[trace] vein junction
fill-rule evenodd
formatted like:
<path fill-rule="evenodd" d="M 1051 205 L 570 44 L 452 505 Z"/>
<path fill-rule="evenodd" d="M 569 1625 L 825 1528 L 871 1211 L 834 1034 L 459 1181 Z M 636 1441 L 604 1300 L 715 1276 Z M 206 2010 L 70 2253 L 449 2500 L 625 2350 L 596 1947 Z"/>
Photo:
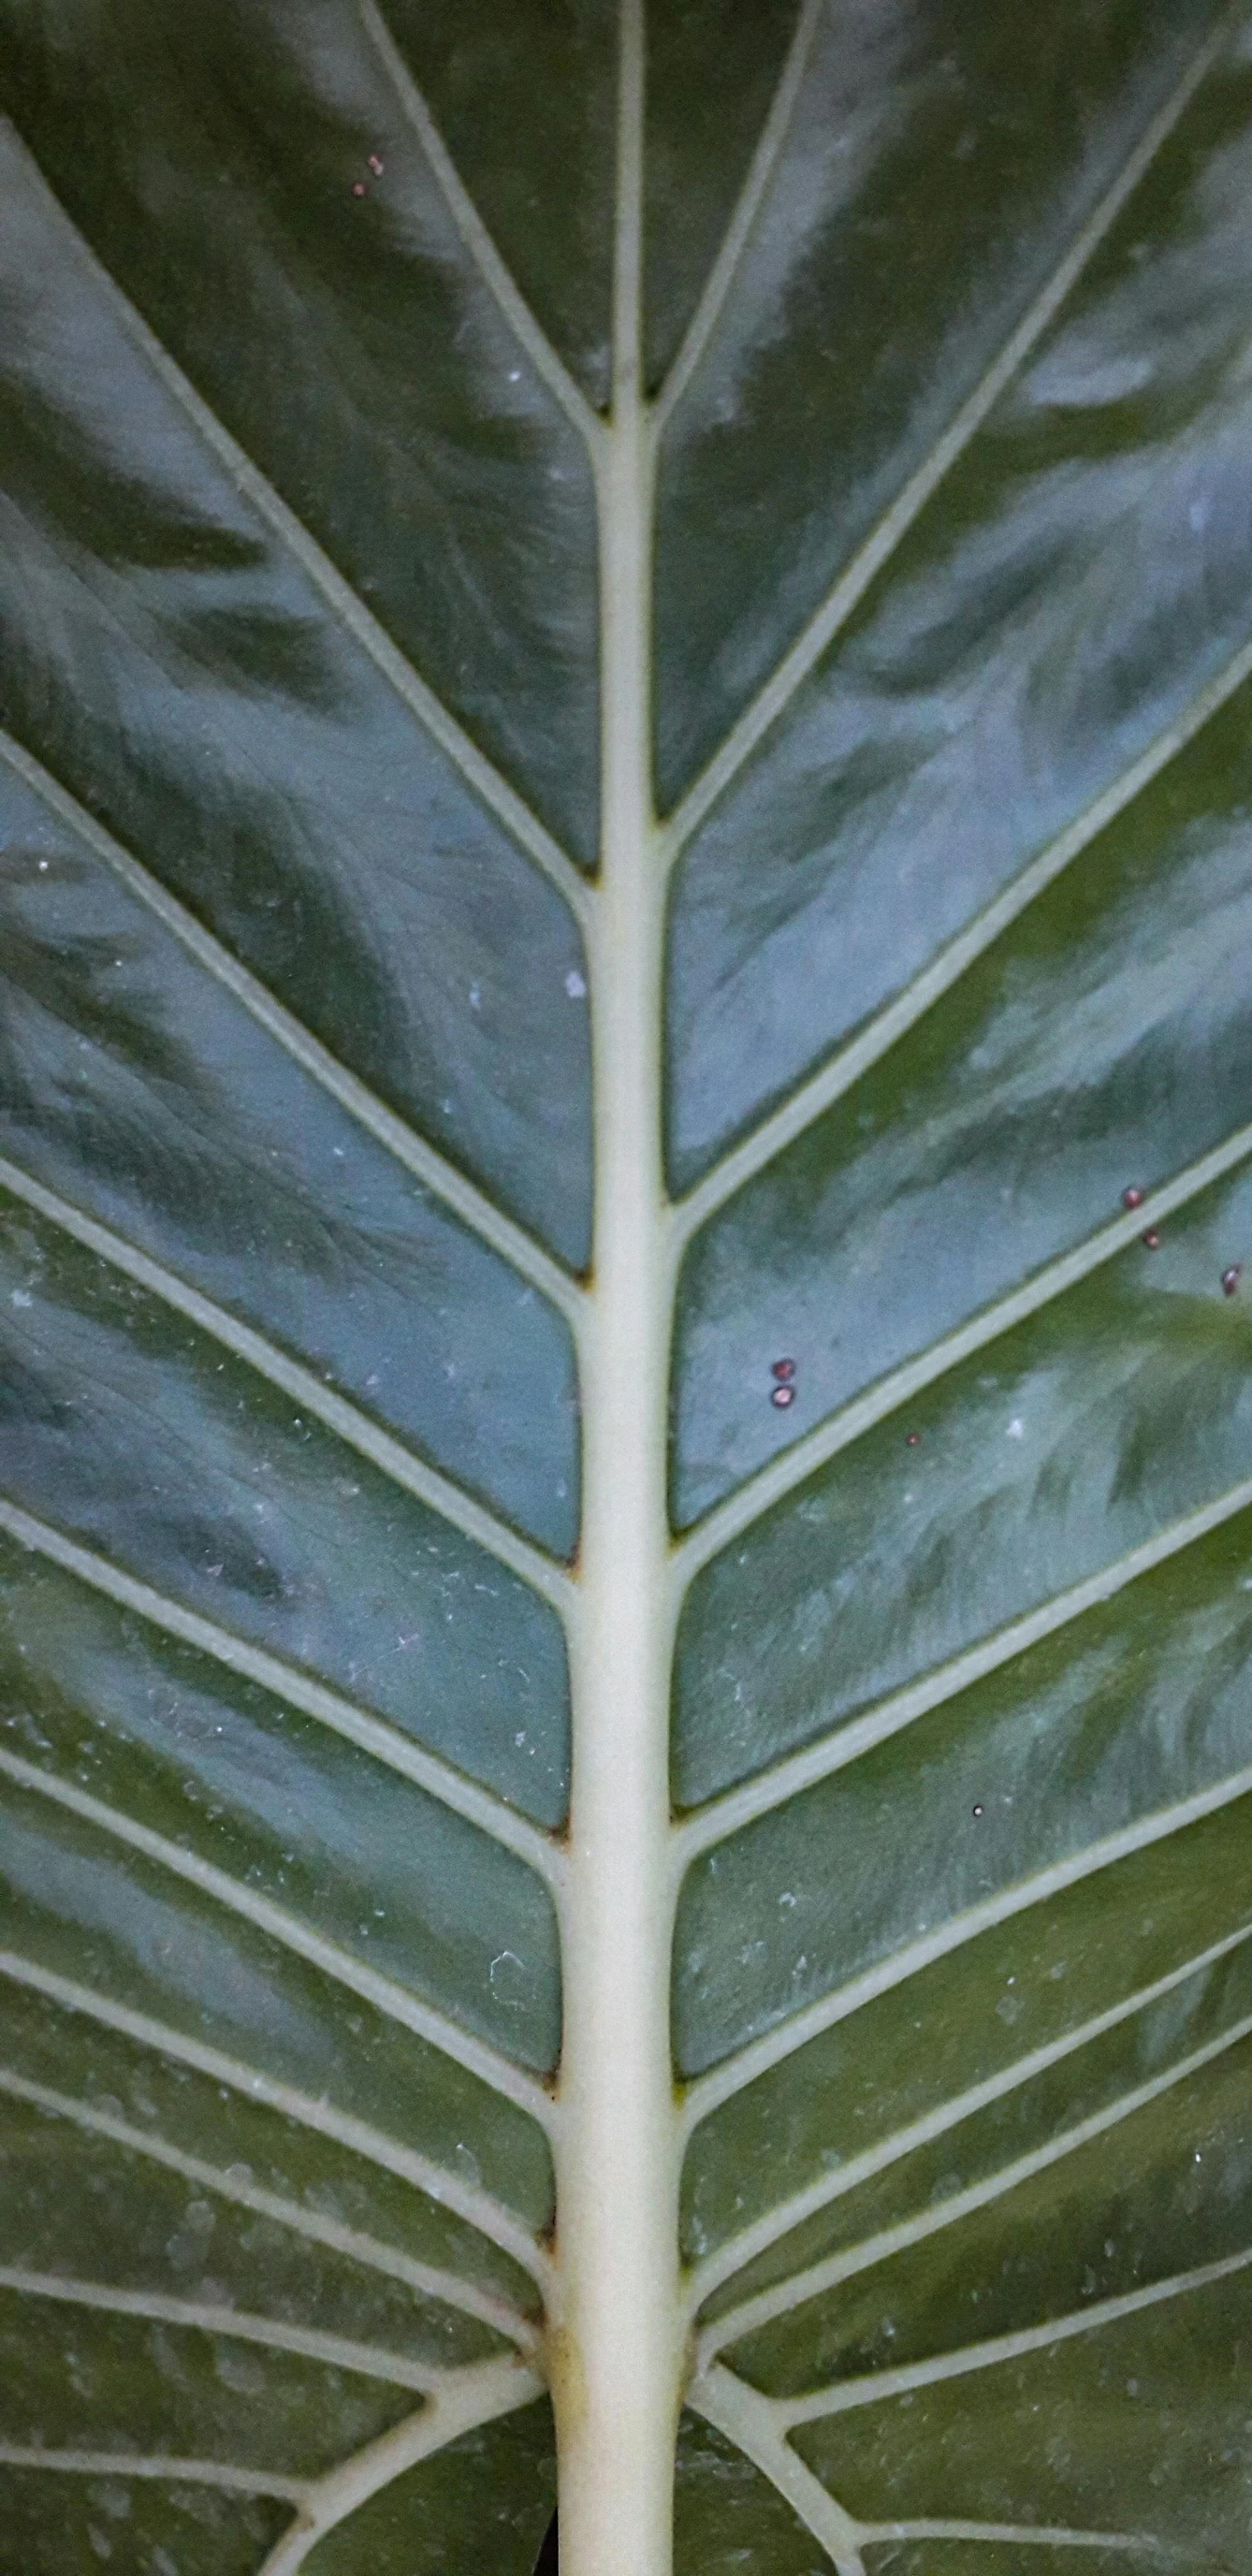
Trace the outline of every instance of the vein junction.
<path fill-rule="evenodd" d="M 428 691 L 251 461 L 238 450 L 134 313 L 127 323 L 183 408 L 406 702 L 570 905 L 589 941 L 597 1033 L 596 1139 L 601 1202 L 594 1289 L 588 1294 L 421 1138 L 376 1102 L 79 807 L 73 823 L 180 938 L 362 1123 L 568 1316 L 580 1342 L 591 1474 L 583 1565 L 570 1582 L 479 1506 L 185 1286 L 11 1167 L 0 1177 L 228 1343 L 262 1374 L 300 1394 L 388 1473 L 490 1548 L 560 1610 L 578 1675 L 575 1799 L 567 1858 L 512 1830 L 513 1846 L 561 1892 L 572 2022 L 558 2108 L 487 2052 L 373 1981 L 373 1998 L 472 2066 L 549 2129 L 565 2158 L 557 2263 L 530 2248 L 558 2330 L 604 2363 L 607 2296 L 622 2306 L 623 2270 L 647 2272 L 648 2334 L 615 2384 L 626 2427 L 641 2379 L 676 2391 L 683 2284 L 658 2231 L 674 2225 L 683 2136 L 713 2108 L 848 2007 L 835 1997 L 694 2090 L 677 2118 L 663 2036 L 672 1918 L 680 1874 L 694 1855 L 966 1684 L 1094 1597 L 1086 1587 L 913 1696 L 878 1707 L 856 1744 L 821 1746 L 675 1829 L 669 1821 L 666 1732 L 674 1620 L 693 1573 L 871 1420 L 1128 1242 L 1145 1218 L 1115 1225 L 751 1481 L 670 1557 L 661 1471 L 673 1300 L 682 1248 L 729 1197 L 819 1116 L 1168 761 L 1252 671 L 1250 646 L 911 988 L 674 1208 L 661 1179 L 659 1072 L 665 873 L 799 690 L 1082 273 L 1216 58 L 1227 22 L 1205 43 L 979 384 L 667 825 L 654 815 L 650 781 L 649 555 L 657 440 L 710 343 L 742 249 L 766 199 L 820 13 L 806 0 L 780 90 L 722 254 L 669 383 L 649 405 L 638 377 L 642 238 L 643 26 L 638 0 L 623 0 L 612 414 L 593 415 L 519 294 L 463 190 L 375 1 L 360 0 L 362 22 L 437 176 L 468 254 L 540 375 L 584 439 L 596 475 L 604 558 L 605 780 L 603 882 L 594 890 Z M 793 2426 L 998 2362 L 1228 2278 L 1252 2260 L 1243 2252 L 1031 2331 L 787 2403 L 765 2400 L 719 2361 L 722 2345 L 849 2274 L 852 2258 L 838 2257 L 724 2315 L 702 2338 L 688 2399 L 771 2476 L 842 2576 L 863 2576 L 866 2541 L 919 2533 L 1132 2549 L 1134 2536 L 959 2523 L 859 2524 L 829 2497 L 785 2439 Z M 430 2404 L 326 2480 L 255 2487 L 298 2500 L 297 2522 L 270 2559 L 267 2576 L 291 2576 L 315 2541 L 381 2485 L 465 2430 L 534 2399 L 539 2380 L 513 2359 L 475 2372 L 426 2374 Z M 667 2542 L 620 2542 L 630 2445 L 618 2449 L 617 2538 L 600 2522 L 596 2576 L 663 2566 Z M 594 2034 L 612 2026 L 643 2115 L 624 2160 L 612 2129 L 634 2117 L 623 2086 L 595 2089 Z M 1168 1213 L 1252 1151 L 1247 1130 L 1155 1196 L 1145 1216 Z M 1208 1808 L 1202 1797 L 1078 1857 L 1072 1868 L 1103 1866 L 1149 1832 L 1170 1832 Z M 1244 2023 L 1110 2111 L 1110 2124 L 1248 2032 Z M 163 1848 L 160 1856 L 231 1906 L 259 1907 L 225 1879 Z M 481 2298 L 471 2310 L 537 2357 L 529 2321 Z M 50 2298 L 121 2296 L 11 2272 L 2 2282 Z M 17 744 L 4 754 L 58 811 L 72 803 Z M 565 2530 L 592 2530 L 589 2488 L 574 2474 Z M 1043 1902 L 1067 1881 L 1055 1868 L 1005 1903 Z M 601 2446 L 617 2440 L 604 2410 L 611 2372 L 591 2390 Z M 610 1881 L 631 1932 L 605 1941 Z M 1043 2151 L 1003 2170 L 984 2197 L 1039 2167 Z M 135 2464 L 131 2475 L 196 2475 L 192 2463 Z M 452 2276 L 413 2272 L 413 2285 L 453 2298 Z M 937 1954 L 934 1941 L 883 1973 L 902 1977 Z M 307 1949 L 311 1937 L 267 1909 L 267 1926 Z M 8 1758 L 9 1775 L 50 1796 L 47 1779 Z M 1199 1521 L 1182 1523 L 1151 1560 L 1199 1535 Z M 504 1819 L 484 1801 L 473 1819 L 504 1839 Z M 1095 2132 L 1087 2123 L 1045 2151 L 1059 2157 Z M 321 1943 L 319 1964 L 350 1982 L 354 1971 Z M 133 1839 L 141 1830 L 92 1805 L 94 1819 Z M 558 2417 L 577 2413 L 556 2361 Z M 0 2074 L 0 2090 L 34 2101 L 37 2088 Z M 178 2169 L 217 2189 L 211 2170 L 183 2157 Z M 42 2106 L 70 2119 L 87 2113 L 48 2093 Z M 612 2223 L 589 2205 L 609 2177 Z M 1252 1774 L 1240 1774 L 1207 1801 L 1243 1794 Z M 325 2104 L 292 2114 L 331 2127 Z M 119 2142 L 159 2151 L 115 2122 Z M 1243 1509 L 1250 1487 L 1211 1509 Z M 579 2243 L 584 2272 L 561 2269 Z M 40 2463 L 81 2469 L 79 2453 Z M 431 1774 L 434 1795 L 464 1796 Z M 968 2195 L 936 2227 L 978 2204 Z M 518 2244 L 497 2212 L 498 2241 Z"/>

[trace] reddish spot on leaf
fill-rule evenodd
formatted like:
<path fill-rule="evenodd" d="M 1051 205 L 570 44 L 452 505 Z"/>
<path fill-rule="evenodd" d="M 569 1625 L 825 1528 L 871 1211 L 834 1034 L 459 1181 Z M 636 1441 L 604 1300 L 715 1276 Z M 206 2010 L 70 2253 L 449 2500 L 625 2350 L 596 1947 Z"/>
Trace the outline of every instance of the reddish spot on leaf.
<path fill-rule="evenodd" d="M 905 1435 L 906 1445 L 912 1447 L 916 1447 L 920 1442 L 920 1434 L 915 1431 L 911 1431 Z"/>
<path fill-rule="evenodd" d="M 1157 1229 L 1148 1229 L 1141 1238 L 1144 1247 L 1153 1251 L 1160 1248 L 1161 1237 Z"/>
<path fill-rule="evenodd" d="M 796 1364 L 793 1358 L 784 1357 L 773 1361 L 771 1368 L 771 1373 L 775 1380 L 784 1383 L 790 1382 L 796 1376 Z"/>
<path fill-rule="evenodd" d="M 795 1401 L 795 1388 L 786 1384 L 778 1384 L 771 1391 L 771 1402 L 776 1409 L 786 1409 Z"/>
<path fill-rule="evenodd" d="M 1123 1192 L 1123 1204 L 1129 1210 L 1134 1210 L 1143 1203 L 1144 1193 L 1142 1189 L 1133 1185 L 1127 1187 Z"/>
<path fill-rule="evenodd" d="M 1227 1297 L 1231 1297 L 1236 1293 L 1241 1275 L 1241 1265 L 1232 1265 L 1223 1272 L 1221 1282 L 1223 1292 Z"/>
<path fill-rule="evenodd" d="M 368 157 L 368 166 L 375 176 L 382 176 L 384 165 L 381 159 L 372 152 Z"/>
<path fill-rule="evenodd" d="M 352 184 L 352 193 L 355 198 L 363 198 L 367 193 L 364 183 L 358 181 Z"/>

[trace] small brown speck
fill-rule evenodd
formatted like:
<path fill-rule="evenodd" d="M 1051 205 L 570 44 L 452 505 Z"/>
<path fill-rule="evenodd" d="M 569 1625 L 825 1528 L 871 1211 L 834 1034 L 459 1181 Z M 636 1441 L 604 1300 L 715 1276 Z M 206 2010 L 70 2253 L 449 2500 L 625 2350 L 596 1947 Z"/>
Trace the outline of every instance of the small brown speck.
<path fill-rule="evenodd" d="M 1155 1229 L 1147 1229 L 1141 1239 L 1144 1247 L 1152 1251 L 1159 1249 L 1161 1240 L 1159 1232 Z"/>
<path fill-rule="evenodd" d="M 1234 1296 L 1237 1292 L 1241 1274 L 1241 1265 L 1236 1264 L 1229 1267 L 1222 1274 L 1221 1283 L 1223 1292 L 1228 1298 Z"/>

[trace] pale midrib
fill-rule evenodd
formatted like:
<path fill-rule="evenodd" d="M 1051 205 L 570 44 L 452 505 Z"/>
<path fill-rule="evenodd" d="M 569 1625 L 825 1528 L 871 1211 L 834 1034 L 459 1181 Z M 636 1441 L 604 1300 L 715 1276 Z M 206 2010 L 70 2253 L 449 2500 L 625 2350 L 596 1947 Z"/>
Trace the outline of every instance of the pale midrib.
<path fill-rule="evenodd" d="M 340 1107 L 492 1250 L 560 1309 L 577 1337 L 584 1299 L 576 1280 L 531 1237 L 353 1075 L 234 956 L 19 743 L 0 732 L 0 757 L 107 867 L 181 945 Z"/>
<path fill-rule="evenodd" d="M 1223 15 L 1154 116 L 1053 271 L 951 422 L 847 565 L 820 606 L 669 819 L 664 836 L 664 855 L 670 866 L 786 708 L 984 421 L 1067 297 L 1178 122 L 1244 12 L 1242 0 Z"/>
<path fill-rule="evenodd" d="M 41 1556 L 111 1600 L 297 1709 L 420 1789 L 519 1858 L 546 1882 L 559 1906 L 562 1883 L 562 1853 L 549 1837 L 490 1793 L 401 1735 L 397 1729 L 230 1631 L 156 1592 L 0 1494 L 0 1527 L 26 1551 Z"/>
<path fill-rule="evenodd" d="M 596 1220 L 584 1387 L 583 1615 L 571 1640 L 573 1757 L 567 1902 L 562 1924 L 564 2011 L 552 2385 L 558 2438 L 561 2558 L 576 2576 L 666 2576 L 672 2562 L 674 2436 L 683 2380 L 677 2245 L 678 2165 L 669 2030 L 672 1918 L 668 1879 L 670 1638 L 663 1590 L 668 1537 L 664 1474 L 671 1296 L 663 1248 L 660 1019 L 664 921 L 650 783 L 652 443 L 641 378 L 645 46 L 643 0 L 620 0 L 614 199 L 612 409 L 597 481 L 601 554 L 601 912 L 590 958 Z"/>
<path fill-rule="evenodd" d="M 929 1965 L 969 1945 L 984 1931 L 1050 1900 L 1056 1894 L 1228 1806 L 1252 1790 L 1252 1764 L 1211 1787 L 1065 1856 L 1033 1877 L 1016 1882 L 882 1960 L 854 1980 L 785 2019 L 690 2083 L 682 2109 L 683 2134 L 687 2135 L 716 2108 L 813 2039 L 872 2000 L 911 1979 Z"/>
<path fill-rule="evenodd" d="M 44 2473 L 124 2480 L 158 2481 L 185 2486 L 198 2486 L 248 2495 L 262 2495 L 301 2505 L 308 2494 L 310 2482 L 238 2464 L 168 2455 L 0 2444 L 0 2467 Z"/>
<path fill-rule="evenodd" d="M 506 2300 L 474 2286 L 456 2274 L 418 2260 L 377 2239 L 190 2154 L 154 2132 L 147 2131 L 0 2065 L 0 2095 L 70 2124 L 90 2136 L 154 2163 L 233 2206 L 246 2209 L 374 2274 L 393 2280 L 419 2295 L 471 2317 L 530 2352 L 536 2344 L 536 2327 Z"/>
<path fill-rule="evenodd" d="M 487 228 L 464 187 L 428 105 L 375 0 L 358 0 L 359 15 L 431 172 L 469 258 L 496 307 L 539 376 L 585 444 L 593 467 L 599 458 L 605 434 L 604 425 L 568 371 L 515 282 Z"/>
<path fill-rule="evenodd" d="M 1027 1280 L 894 1369 L 756 1472 L 691 1528 L 672 1553 L 672 1583 L 679 1602 L 701 1569 L 831 1459 L 961 1362 L 1045 1308 L 1139 1240 L 1146 1228 L 1159 1224 L 1252 1156 L 1252 1125 L 1246 1125 L 1147 1196 L 1135 1211 L 1120 1215 L 1075 1246 L 1039 1268 Z"/>
<path fill-rule="evenodd" d="M 1042 2350 L 1233 2277 L 1252 2265 L 1251 2248 L 1114 2298 L 1096 2302 L 1083 2311 L 1070 2312 L 1041 2324 L 936 2356 L 930 2360 L 844 2382 L 794 2400 L 765 2400 L 780 2427 L 787 2429 L 993 2367 Z"/>
<path fill-rule="evenodd" d="M 97 2314 L 134 2317 L 257 2346 L 425 2394 L 439 2386 L 450 2374 L 396 2353 L 322 2330 L 262 2316 L 226 2305 L 29 2270 L 15 2266 L 0 2266 L 0 2292 L 80 2307 Z"/>
<path fill-rule="evenodd" d="M 1056 273 L 1028 313 L 994 365 L 875 534 L 862 550 L 824 606 L 794 646 L 752 708 L 747 712 L 669 827 L 671 855 L 701 819 L 715 795 L 720 794 L 759 738 L 780 712 L 974 430 L 1051 315 L 1055 311 L 1215 57 L 1225 32 L 1225 22 L 1203 49 L 1167 105 L 1145 135 Z M 320 584 L 324 596 L 384 670 L 421 720 L 452 757 L 461 771 L 563 892 L 576 916 L 585 927 L 590 918 L 590 893 L 573 865 L 461 732 L 447 712 L 426 690 L 380 627 L 375 631 L 376 623 L 309 537 L 300 522 L 296 521 L 180 375 L 168 356 L 129 307 L 126 308 L 129 327 L 163 380 L 175 393 L 185 412 L 225 462 L 242 492 L 252 501 L 310 574 Z M 815 2496 L 808 2499 L 814 2509 L 819 2495 L 824 2520 L 821 2528 L 828 2534 L 835 2526 L 840 2554 L 835 2557 L 841 2576 L 862 2576 L 861 2563 L 855 2549 L 855 2527 L 799 2463 L 792 2465 L 791 2455 L 771 2458 L 767 2468 L 785 2494 L 802 2485 L 815 2489 Z M 437 160 L 431 161 L 468 248 L 506 317 L 510 314 L 508 298 L 517 296 L 510 280 L 501 268 L 497 277 L 490 267 L 495 254 L 448 163 L 447 171 L 453 181 L 450 194 L 446 177 Z M 521 1236 L 526 1258 L 520 1258 L 512 1245 L 504 1254 L 522 1273 L 544 1289 L 572 1319 L 578 1319 L 578 1291 L 556 1264 L 548 1264 L 548 1259 L 527 1237 Z M 312 2532 L 303 2540 L 290 2534 L 267 2563 L 269 2576 L 286 2576 L 286 2571 L 299 2563 L 315 2534 Z M 362 16 L 383 53 L 395 53 L 371 0 L 362 0 Z M 535 343 L 541 334 L 532 316 L 530 334 L 524 330 L 520 336 L 542 375 L 570 411 L 567 401 L 536 356 Z M 457 211 L 458 196 L 467 210 L 473 228 L 481 232 L 491 258 L 484 264 L 481 244 L 476 249 Z M 591 424 L 590 431 L 579 418 L 590 446 L 601 435 L 600 425 L 588 411 L 571 380 L 565 379 L 577 403 Z M 430 1152 L 398 1121 L 391 1121 L 390 1114 L 379 1110 L 377 1104 L 369 1104 L 374 1115 L 394 1125 L 408 1138 L 409 1152 L 416 1148 L 425 1158 Z M 1187 2276 L 1178 2286 L 1193 2286 L 1210 2277 L 1217 2277 L 1250 2257 L 1235 2258 L 1235 2262 Z M 487 1200 L 481 1200 L 481 1210 L 495 1228 L 506 1229 L 510 1236 L 518 1232 Z M 348 2494 L 347 2482 L 356 2464 L 348 2463 L 332 2479 L 320 2482 L 320 2493 L 338 2486 Z M 503 1248 L 481 1221 L 478 1213 L 466 1215 L 466 1219 L 494 1248 Z M 775 106 L 774 149 L 785 125 L 785 111 L 777 100 Z M 455 1184 L 477 1202 L 479 1196 L 450 1166 L 444 1167 Z M 424 1169 L 419 1176 L 447 1199 L 447 1187 Z M 324 1052 L 295 1023 L 293 1024 L 305 1046 L 318 1057 Z M 408 2442 L 425 2439 L 433 2428 L 427 2425 L 424 2435 L 415 2435 L 410 2427 L 397 2428 Z M 32 1773 L 30 1785 L 48 1793 L 49 1783 L 45 1774 Z M 751 205 L 745 211 L 742 225 L 743 238 L 746 239 L 756 207 Z M 551 1268 L 557 1282 L 538 1276 L 534 1264 L 538 1262 Z M 398 2441 L 396 2435 L 385 2437 L 383 2444 L 370 2447 L 379 2454 Z M 354 1078 L 342 1074 L 342 1068 L 332 1068 L 340 1081 L 356 1091 Z M 768 170 L 756 173 L 758 200 L 767 182 Z M 386 2469 L 386 2477 L 396 2475 L 401 2456 L 398 2451 Z M 738 250 L 728 259 L 723 285 L 728 285 Z M 76 235 L 82 257 L 100 267 L 79 237 Z M 1207 1812 L 1209 1805 L 1220 1802 L 1212 1797 L 1207 1802 L 1191 1802 L 1198 1812 Z M 1145 2295 L 1166 2295 L 1160 2288 L 1153 2294 L 1142 2294 L 1121 2306 L 1143 2304 Z M 281 1015 L 280 1007 L 269 996 L 263 996 L 270 1013 Z M 1073 2332 L 1092 2322 L 1095 2311 L 1073 2324 Z M 107 286 L 120 306 L 125 300 L 107 277 Z M 29 1771 L 31 1766 L 5 1764 L 17 1776 Z M 71 818 L 80 831 L 89 818 L 80 818 L 71 807 Z M 550 2114 L 551 2107 L 537 2086 L 531 2088 L 542 2100 L 544 2112 Z M 507 2401 L 513 2405 L 526 2402 L 525 2395 L 513 2394 Z M 688 2109 L 701 2092 L 702 2086 L 692 2087 Z M 521 2385 L 515 2365 L 511 2385 L 516 2391 Z M 74 1804 L 78 1798 L 78 1792 L 65 1796 L 65 1803 Z M 528 2101 L 526 2105 L 534 2117 L 544 2116 Z M 146 1842 L 157 1845 L 161 1838 L 144 1834 Z M 457 1206 L 458 1214 L 467 1212 L 451 1197 L 447 1203 Z M 106 1812 L 115 1830 L 118 1822 L 111 1810 Z M 552 366 L 565 375 L 562 367 L 552 354 Z M 207 1865 L 197 1865 L 215 1880 L 219 1873 L 207 1871 Z M 305 2499 L 312 2492 L 305 2483 L 300 2490 Z M 713 328 L 713 310 L 707 316 L 707 329 Z M 98 1802 L 86 1800 L 81 1804 L 94 1810 Z M 426 112 L 421 102 L 418 128 Z M 128 1828 L 130 1834 L 145 1833 L 145 1829 Z M 819 2533 L 819 2524 L 810 2520 L 809 2527 Z M 527 2380 L 527 2394 L 538 2385 Z M 491 2412 L 505 2411 L 493 2401 Z M 778 2409 L 767 2409 L 772 2418 L 777 2418 Z M 360 1109 L 353 1103 L 351 1114 L 360 1115 Z M 1097 1865 L 1086 1855 L 1084 1866 Z M 530 2269 L 534 2269 L 534 2249 L 531 2249 Z M 691 364 L 694 366 L 700 350 L 695 349 Z M 1227 1783 L 1224 1795 L 1235 1794 Z M 823 620 L 827 621 L 825 631 L 818 634 Z M 980 2366 L 967 2359 L 964 2367 Z M 527 310 L 516 300 L 523 317 Z M 62 811 L 71 801 L 63 798 Z M 175 1858 L 185 1860 L 186 1855 L 175 1853 Z M 272 1025 L 268 1014 L 264 1020 L 265 1025 Z M 128 862 L 137 873 L 137 862 Z M 170 1847 L 162 1847 L 162 1859 Z M 320 2521 L 319 2530 L 330 2526 Z M 714 771 L 723 771 L 714 781 Z M 708 2086 L 715 2078 L 703 2079 Z M 501 293 L 501 281 L 508 292 Z M 1144 1218 L 1140 1216 L 1137 1225 L 1142 1226 Z M 486 2420 L 481 2414 L 472 2420 Z M 302 1053 L 297 1060 L 308 1061 Z M 765 2402 L 753 2399 L 754 2406 Z M 409 1168 L 417 1168 L 410 1158 Z M 451 2431 L 442 2438 L 452 2439 Z M 432 1164 L 441 1158 L 431 1156 Z M 794 2414 L 786 2420 L 799 2420 Z M 178 2053 L 187 2054 L 181 2045 Z M 703 794 L 704 806 L 698 805 Z M 346 2502 L 343 2510 L 352 2509 Z M 421 2456 L 420 2450 L 410 2456 Z M 375 2483 L 383 2483 L 381 2475 Z M 343 1097 L 341 1090 L 334 1096 Z M 285 2088 L 271 2088 L 275 2092 Z"/>
<path fill-rule="evenodd" d="M 999 938 L 1186 747 L 1252 674 L 1252 645 L 1245 644 L 1132 764 L 1032 859 L 1004 889 L 844 1046 L 674 1204 L 672 1225 L 680 1251 L 712 1215 L 808 1129 L 893 1047 Z"/>
<path fill-rule="evenodd" d="M 690 2312 L 693 2316 L 726 2284 L 781 2240 L 837 2200 L 1033 2080 L 1228 1957 L 1252 1937 L 1252 1925 L 1245 1925 L 1158 1979 L 1022 2057 L 884 2138 L 768 2211 L 697 2264 L 690 2280 Z"/>
<path fill-rule="evenodd" d="M 675 1873 L 682 1875 L 694 1859 L 835 1774 L 1041 1642 L 1063 1631 L 1093 1608 L 1110 1601 L 1147 1572 L 1173 1559 L 1252 1505 L 1252 1477 L 1231 1488 L 1113 1562 L 910 1683 L 778 1765 L 692 1815 L 675 1829 Z"/>
<path fill-rule="evenodd" d="M 298 2500 L 301 2507 L 297 2519 L 265 2558 L 257 2576 L 295 2576 L 315 2543 L 384 2486 L 468 2432 L 531 2403 L 543 2393 L 540 2381 L 525 2367 L 511 2360 L 481 2363 L 449 2375 L 418 2412 L 350 2456 L 323 2477 L 306 2483 Z"/>
<path fill-rule="evenodd" d="M 721 2352 L 844 2282 L 963 2221 L 1121 2124 L 1252 2035 L 1252 2016 L 1248 2016 L 1156 2077 L 1136 2087 L 1082 2121 L 945 2200 L 845 2248 L 725 2313 L 699 2339 L 695 2361 L 700 2369 Z"/>
<path fill-rule="evenodd" d="M 323 1423 L 388 1478 L 477 1543 L 565 1615 L 574 1590 L 568 1573 L 442 1472 L 428 1465 L 360 1409 L 259 1332 L 123 1237 L 59 1196 L 12 1162 L 0 1156 L 0 1186 L 184 1317 Z"/>
<path fill-rule="evenodd" d="M 74 222 L 11 120 L 2 122 L 73 247 L 76 256 L 107 302 L 122 330 L 154 372 L 204 445 L 210 450 L 245 499 L 300 567 L 338 621 L 349 631 L 427 735 L 435 741 L 473 791 L 560 892 L 580 923 L 586 925 L 593 894 L 589 883 L 518 794 L 461 727 L 292 510 L 195 389 Z"/>
<path fill-rule="evenodd" d="M 302 2130 L 325 2139 L 402 2182 L 465 2221 L 519 2265 L 544 2292 L 550 2280 L 550 2259 L 521 2221 L 494 2196 L 466 2184 L 453 2172 L 337 2107 L 326 2097 L 314 2098 L 258 2069 L 14 1952 L 0 1950 L 0 1976 L 150 2051 L 203 2075 L 249 2102 L 277 2114 Z"/>
<path fill-rule="evenodd" d="M 369 2003 L 381 2015 L 446 2056 L 538 2122 L 550 2136 L 557 2122 L 553 2100 L 534 2078 L 389 1977 L 373 1970 L 294 1914 L 205 1861 L 62 1778 L 5 1751 L 0 1751 L 0 1776 L 72 1814 L 192 1886 L 208 1900 L 256 1928 L 339 1987 Z"/>

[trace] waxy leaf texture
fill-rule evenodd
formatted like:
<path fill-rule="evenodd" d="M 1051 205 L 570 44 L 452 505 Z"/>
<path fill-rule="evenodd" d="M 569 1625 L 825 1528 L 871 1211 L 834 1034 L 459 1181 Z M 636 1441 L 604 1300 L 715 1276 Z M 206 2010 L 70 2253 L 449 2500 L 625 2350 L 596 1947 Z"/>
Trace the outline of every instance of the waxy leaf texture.
<path fill-rule="evenodd" d="M 326 0 L 0 0 L 0 2576 L 532 2576 L 560 2487 L 563 2576 L 668 2575 L 699 2576 L 1241 2576 L 1252 2538 L 1252 15 L 1198 0 Z"/>

